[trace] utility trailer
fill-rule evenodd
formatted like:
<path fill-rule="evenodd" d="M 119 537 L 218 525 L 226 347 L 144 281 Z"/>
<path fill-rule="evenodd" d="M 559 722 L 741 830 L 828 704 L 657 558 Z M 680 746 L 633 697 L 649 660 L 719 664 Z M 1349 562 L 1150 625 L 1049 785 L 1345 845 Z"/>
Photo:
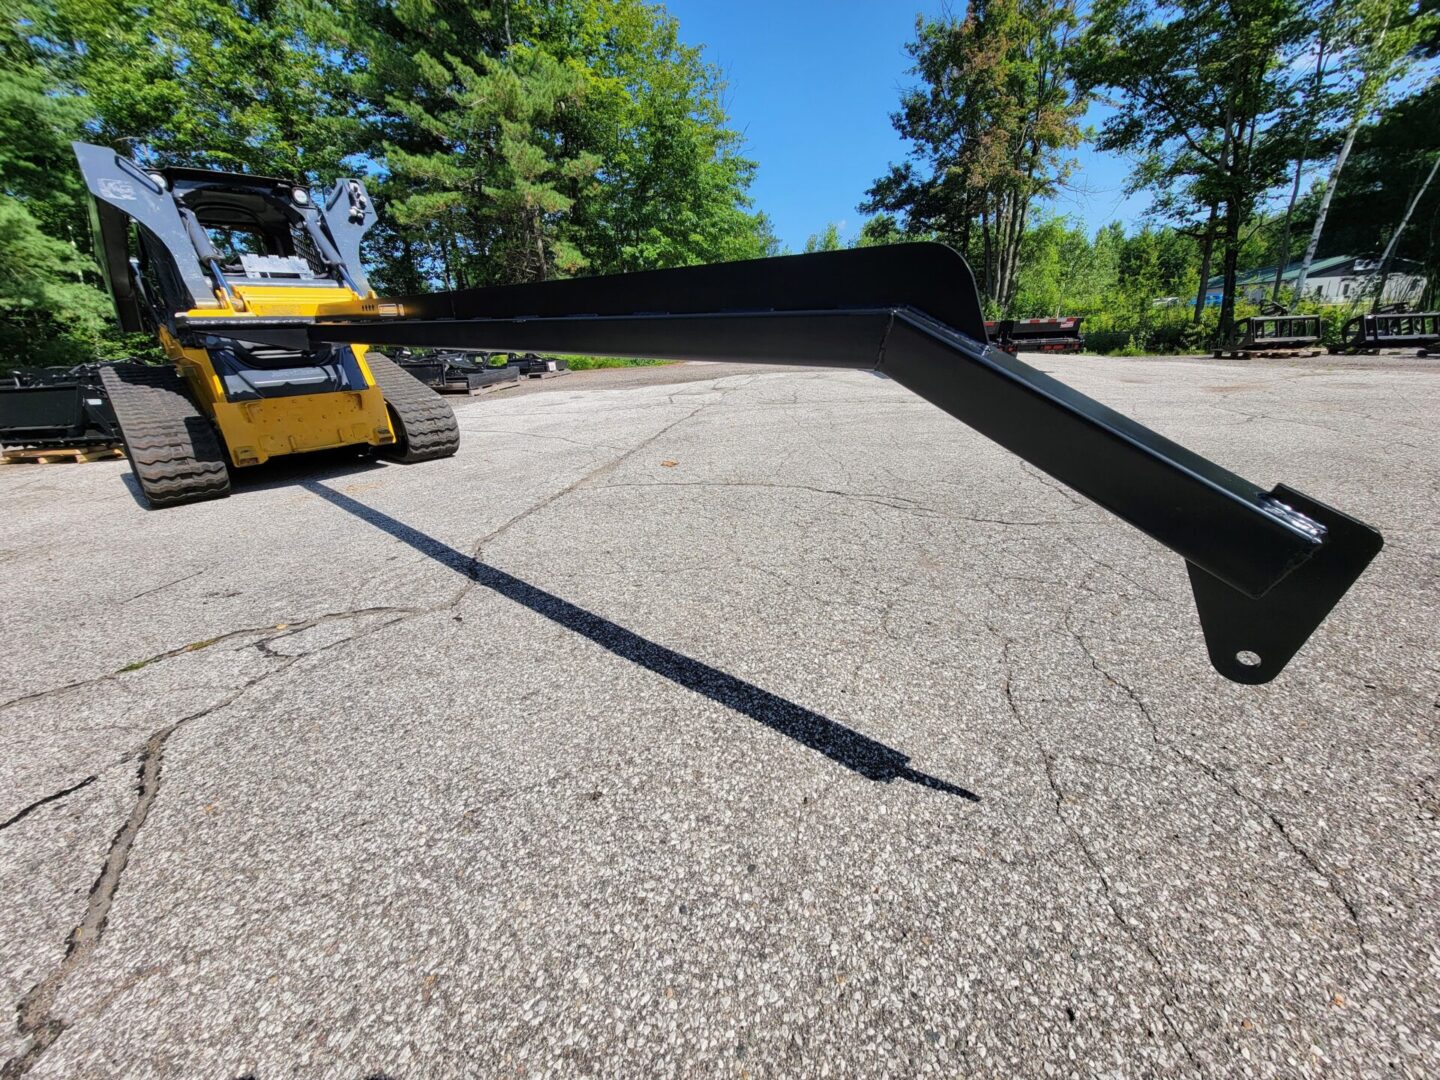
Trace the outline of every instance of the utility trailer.
<path fill-rule="evenodd" d="M 1303 351 L 1318 353 L 1322 331 L 1320 315 L 1291 314 L 1284 306 L 1268 303 L 1259 314 L 1242 319 L 1236 325 L 1238 340 L 1233 346 L 1219 348 L 1213 353 L 1216 359 L 1227 357 L 1239 358 L 1259 354 L 1291 354 Z"/>
<path fill-rule="evenodd" d="M 985 322 L 985 327 L 992 343 L 1014 355 L 1020 352 L 1079 353 L 1084 346 L 1080 328 L 1082 316 L 992 321 Z"/>
<path fill-rule="evenodd" d="M 1352 352 L 1374 352 L 1384 348 L 1417 348 L 1421 357 L 1440 350 L 1440 312 L 1410 312 L 1405 304 L 1393 304 L 1382 308 L 1377 312 L 1362 314 L 1347 321 L 1342 330 L 1342 350 Z"/>
<path fill-rule="evenodd" d="M 0 446 L 45 449 L 80 449 L 117 446 L 121 439 L 119 428 L 101 379 L 99 365 L 82 365 L 71 368 L 58 367 L 14 370 L 0 377 Z"/>

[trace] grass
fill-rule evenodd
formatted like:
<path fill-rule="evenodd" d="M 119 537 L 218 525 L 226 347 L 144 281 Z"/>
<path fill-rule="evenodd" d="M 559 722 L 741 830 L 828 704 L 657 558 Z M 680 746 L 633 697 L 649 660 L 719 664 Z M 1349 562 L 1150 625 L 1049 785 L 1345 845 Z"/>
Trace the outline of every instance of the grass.
<path fill-rule="evenodd" d="M 117 674 L 131 672 L 139 670 L 158 660 L 174 654 L 170 653 L 165 653 L 128 664 L 117 670 Z M 222 639 L 220 637 L 202 640 L 188 644 L 175 652 L 194 652 L 210 647 Z"/>

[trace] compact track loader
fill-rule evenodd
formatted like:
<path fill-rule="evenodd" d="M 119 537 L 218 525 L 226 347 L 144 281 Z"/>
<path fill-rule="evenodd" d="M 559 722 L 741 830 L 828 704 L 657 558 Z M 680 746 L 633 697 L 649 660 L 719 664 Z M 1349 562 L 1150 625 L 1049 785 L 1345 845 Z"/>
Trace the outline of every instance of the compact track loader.
<path fill-rule="evenodd" d="M 279 455 L 348 446 L 373 447 L 384 456 L 411 463 L 455 454 L 460 439 L 452 411 L 437 394 L 361 343 L 299 348 L 278 347 L 246 337 L 246 328 L 265 318 L 371 313 L 378 309 L 360 266 L 359 244 L 376 217 L 362 183 L 346 179 L 318 199 L 305 186 L 279 179 L 175 167 L 147 170 L 103 147 L 74 145 L 91 197 L 97 252 L 123 330 L 155 332 L 173 366 L 105 365 L 99 370 L 133 470 L 148 503 L 162 507 L 227 495 L 230 469 L 257 465 Z M 198 333 L 181 329 L 188 318 L 210 319 L 211 329 Z"/>
<path fill-rule="evenodd" d="M 409 461 L 453 453 L 458 443 L 453 415 L 435 394 L 370 350 L 370 346 L 625 356 L 868 369 L 883 373 L 1184 557 L 1212 665 L 1227 678 L 1252 685 L 1274 679 L 1376 555 L 1383 541 L 1372 527 L 1282 484 L 1267 491 L 989 345 L 974 277 L 963 257 L 942 244 L 909 244 L 376 300 L 359 269 L 359 241 L 374 212 L 360 181 L 342 180 L 317 204 L 290 183 L 172 168 L 151 173 L 103 148 L 76 145 L 96 209 L 105 268 L 123 325 L 153 325 L 179 370 L 119 370 L 108 384 L 137 476 L 157 505 L 225 493 L 226 465 L 245 466 L 273 455 L 328 446 L 366 444 Z M 128 262 L 123 243 L 126 219 L 135 223 L 142 256 Z"/>

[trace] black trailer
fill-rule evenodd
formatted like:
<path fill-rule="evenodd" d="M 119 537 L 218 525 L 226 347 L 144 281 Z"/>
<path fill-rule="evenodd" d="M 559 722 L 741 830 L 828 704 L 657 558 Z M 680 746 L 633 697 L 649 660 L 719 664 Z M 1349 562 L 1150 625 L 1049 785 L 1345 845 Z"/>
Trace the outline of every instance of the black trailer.
<path fill-rule="evenodd" d="M 1058 317 L 987 321 L 985 327 L 990 342 L 1013 356 L 1021 352 L 1077 353 L 1082 350 L 1084 341 L 1081 332 L 1082 317 Z"/>

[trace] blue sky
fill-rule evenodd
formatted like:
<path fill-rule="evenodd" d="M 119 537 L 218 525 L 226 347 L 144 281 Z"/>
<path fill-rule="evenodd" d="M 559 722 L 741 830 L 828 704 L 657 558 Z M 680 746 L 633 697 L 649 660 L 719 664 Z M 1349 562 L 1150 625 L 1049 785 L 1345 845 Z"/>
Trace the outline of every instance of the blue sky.
<path fill-rule="evenodd" d="M 847 236 L 857 231 L 864 217 L 854 209 L 871 183 L 905 155 L 905 147 L 888 120 L 910 78 L 904 44 L 913 38 L 915 14 L 938 15 L 943 5 L 939 0 L 664 0 L 665 7 L 678 18 L 683 41 L 704 45 L 707 59 L 721 67 L 727 78 L 726 104 L 735 126 L 746 136 L 746 154 L 760 163 L 752 193 L 757 207 L 769 214 L 782 244 L 799 251 L 808 237 L 834 220 Z M 1076 190 L 1062 194 L 1053 209 L 1076 218 L 1092 231 L 1114 219 L 1130 225 L 1144 209 L 1144 197 L 1125 200 L 1122 186 L 1128 167 L 1122 158 L 1081 147 L 1073 183 Z"/>

